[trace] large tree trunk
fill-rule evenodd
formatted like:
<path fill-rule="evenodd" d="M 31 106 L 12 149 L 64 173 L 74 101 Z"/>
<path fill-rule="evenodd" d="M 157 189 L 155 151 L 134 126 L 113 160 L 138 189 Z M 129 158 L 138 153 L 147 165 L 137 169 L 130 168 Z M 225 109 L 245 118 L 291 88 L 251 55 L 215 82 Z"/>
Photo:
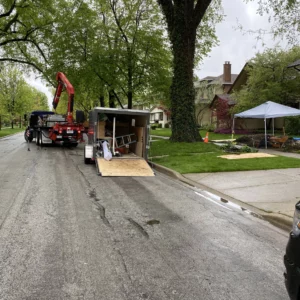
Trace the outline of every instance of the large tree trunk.
<path fill-rule="evenodd" d="M 197 128 L 195 112 L 195 93 L 193 79 L 194 58 L 195 48 L 196 29 L 189 26 L 190 25 L 185 16 L 185 9 L 184 1 L 183 1 L 174 7 L 174 13 L 177 17 L 174 23 L 174 28 L 171 35 L 171 40 L 173 48 L 173 67 L 174 71 L 171 89 L 171 110 L 172 132 L 171 140 L 179 142 L 191 142 L 202 141 L 202 139 Z"/>

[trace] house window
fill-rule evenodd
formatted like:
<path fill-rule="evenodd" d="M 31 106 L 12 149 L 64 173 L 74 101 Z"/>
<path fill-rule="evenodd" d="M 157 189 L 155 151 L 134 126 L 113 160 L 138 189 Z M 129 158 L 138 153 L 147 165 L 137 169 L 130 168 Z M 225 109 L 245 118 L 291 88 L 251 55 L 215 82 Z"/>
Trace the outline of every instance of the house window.
<path fill-rule="evenodd" d="M 159 115 L 159 120 L 162 121 L 163 121 L 163 112 L 160 112 Z"/>

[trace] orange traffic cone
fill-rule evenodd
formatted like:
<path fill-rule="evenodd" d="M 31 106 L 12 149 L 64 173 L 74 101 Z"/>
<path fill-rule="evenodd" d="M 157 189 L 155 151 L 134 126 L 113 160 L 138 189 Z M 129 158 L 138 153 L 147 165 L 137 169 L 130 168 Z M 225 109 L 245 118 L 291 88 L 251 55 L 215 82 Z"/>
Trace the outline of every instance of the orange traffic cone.
<path fill-rule="evenodd" d="M 206 131 L 206 135 L 204 139 L 204 143 L 208 143 L 208 137 L 209 133 L 207 132 Z"/>

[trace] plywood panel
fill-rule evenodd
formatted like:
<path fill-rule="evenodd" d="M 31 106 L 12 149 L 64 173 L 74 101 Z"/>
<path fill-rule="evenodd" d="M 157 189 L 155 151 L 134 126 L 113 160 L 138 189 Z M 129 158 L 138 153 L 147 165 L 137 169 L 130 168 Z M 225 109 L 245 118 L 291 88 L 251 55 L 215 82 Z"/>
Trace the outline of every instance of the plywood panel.
<path fill-rule="evenodd" d="M 144 159 L 122 158 L 114 158 L 110 161 L 107 161 L 102 158 L 97 158 L 97 162 L 99 170 L 102 176 L 155 176 L 152 170 L 148 164 Z"/>
<path fill-rule="evenodd" d="M 219 156 L 217 157 L 228 159 L 240 159 L 257 158 L 275 157 L 277 156 L 273 155 L 265 153 L 245 153 L 243 154 L 232 154 Z"/>

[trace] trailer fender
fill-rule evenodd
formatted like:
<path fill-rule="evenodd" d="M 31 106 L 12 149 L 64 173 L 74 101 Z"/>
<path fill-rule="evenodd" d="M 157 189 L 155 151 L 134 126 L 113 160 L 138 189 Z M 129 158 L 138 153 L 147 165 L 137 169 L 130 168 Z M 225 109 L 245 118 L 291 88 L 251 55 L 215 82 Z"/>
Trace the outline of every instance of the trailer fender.
<path fill-rule="evenodd" d="M 93 158 L 93 146 L 91 145 L 85 145 L 84 152 L 84 160 L 85 164 L 87 164 L 91 163 L 91 159 Z"/>
<path fill-rule="evenodd" d="M 93 158 L 93 146 L 91 145 L 85 145 L 85 158 Z"/>

